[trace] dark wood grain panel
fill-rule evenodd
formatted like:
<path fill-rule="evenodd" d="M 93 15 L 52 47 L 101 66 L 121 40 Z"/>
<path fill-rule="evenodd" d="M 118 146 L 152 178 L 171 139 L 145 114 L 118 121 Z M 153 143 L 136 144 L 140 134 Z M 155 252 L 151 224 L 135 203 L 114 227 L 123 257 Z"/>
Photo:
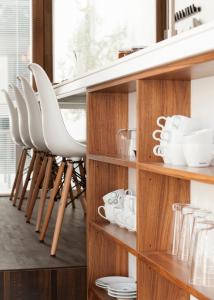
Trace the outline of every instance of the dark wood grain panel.
<path fill-rule="evenodd" d="M 72 300 L 70 299 L 86 300 L 86 266 L 81 268 L 68 268 L 32 270 L 28 270 L 8 271 L 0 273 L 0 284 L 2 288 L 1 291 L 1 300 L 30 300 L 28 299 L 37 300 Z"/>
<path fill-rule="evenodd" d="M 190 201 L 189 181 L 187 181 L 161 175 L 140 171 L 139 178 L 140 186 L 138 190 L 138 199 L 141 199 L 138 203 L 138 228 L 141 228 L 138 234 L 138 249 L 140 253 L 149 250 L 166 250 L 169 245 L 169 240 L 172 217 L 172 204 L 176 202 L 187 203 Z"/>
<path fill-rule="evenodd" d="M 148 265 L 141 262 L 138 262 L 138 277 L 143 279 L 138 283 L 138 299 L 159 300 L 170 300 L 174 299 L 181 300 L 189 300 L 190 298 L 189 294 L 181 288 L 173 284 L 157 273 Z"/>
<path fill-rule="evenodd" d="M 128 272 L 128 254 L 126 250 L 122 247 L 118 245 L 111 240 L 107 239 L 101 232 L 99 232 L 92 227 L 89 227 L 88 230 L 88 246 L 88 275 L 89 291 L 93 287 L 96 279 L 100 277 L 107 276 L 118 275 L 127 276 Z"/>
<path fill-rule="evenodd" d="M 110 155 L 108 156 L 113 156 L 117 154 L 117 150 L 116 135 L 119 129 L 128 127 L 128 93 L 98 93 L 88 93 L 87 100 L 87 108 L 88 112 L 87 123 L 87 127 L 88 153 Z"/>

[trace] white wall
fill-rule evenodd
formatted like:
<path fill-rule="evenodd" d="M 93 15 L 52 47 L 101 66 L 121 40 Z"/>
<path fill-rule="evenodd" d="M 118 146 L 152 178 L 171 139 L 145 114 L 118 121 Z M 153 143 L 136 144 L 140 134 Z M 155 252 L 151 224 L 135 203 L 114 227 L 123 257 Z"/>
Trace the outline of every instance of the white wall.
<path fill-rule="evenodd" d="M 201 12 L 194 15 L 176 23 L 176 29 L 180 32 L 188 30 L 189 27 L 192 27 L 192 20 L 193 18 L 197 18 L 201 20 L 202 23 L 206 23 L 213 20 L 214 18 L 213 12 L 214 8 L 214 1 L 212 0 L 176 0 L 175 3 L 175 10 L 177 11 L 181 9 L 183 9 L 188 6 L 194 4 L 197 6 L 203 7 Z"/>

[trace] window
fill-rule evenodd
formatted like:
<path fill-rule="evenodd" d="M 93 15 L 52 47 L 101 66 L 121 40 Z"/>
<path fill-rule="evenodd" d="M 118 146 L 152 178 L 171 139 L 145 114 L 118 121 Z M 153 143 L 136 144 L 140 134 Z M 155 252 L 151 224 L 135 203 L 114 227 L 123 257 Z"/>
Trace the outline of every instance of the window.
<path fill-rule="evenodd" d="M 16 80 L 17 75 L 21 74 L 28 78 L 30 75 L 27 66 L 31 60 L 31 6 L 32 4 L 30 0 L 0 0 L 0 71 L 1 77 L 0 84 L 0 88 L 8 89 L 8 83 L 17 83 Z M 12 141 L 10 136 L 9 121 L 9 112 L 7 106 L 0 92 L 0 179 L 1 193 L 6 194 L 10 191 L 12 186 L 16 168 L 16 147 Z"/>
<path fill-rule="evenodd" d="M 155 23 L 156 11 L 156 0 L 134 0 L 130 1 L 118 0 L 54 0 L 54 23 L 54 81 L 57 82 L 69 78 L 73 78 L 88 72 L 105 66 L 118 58 L 118 50 L 124 48 L 140 47 L 150 44 L 156 40 L 156 27 Z"/>

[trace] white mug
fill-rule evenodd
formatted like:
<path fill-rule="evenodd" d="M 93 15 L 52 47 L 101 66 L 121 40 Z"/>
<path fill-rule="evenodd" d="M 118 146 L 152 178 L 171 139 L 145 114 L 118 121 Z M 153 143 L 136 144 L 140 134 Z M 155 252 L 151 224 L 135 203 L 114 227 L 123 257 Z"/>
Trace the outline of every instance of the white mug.
<path fill-rule="evenodd" d="M 165 127 L 165 129 L 172 129 L 178 130 L 185 134 L 199 129 L 200 127 L 199 121 L 192 118 L 187 117 L 182 115 L 175 115 L 171 117 L 160 116 L 157 120 L 157 125 L 163 129 Z M 162 123 L 162 120 L 165 121 L 165 125 L 164 127 Z"/>
<path fill-rule="evenodd" d="M 164 147 L 158 145 L 153 148 L 153 153 L 158 156 L 162 157 L 164 161 L 164 163 L 169 164 L 171 164 L 177 166 L 181 166 L 186 165 L 186 160 L 184 156 L 182 144 L 168 144 Z"/>
<path fill-rule="evenodd" d="M 136 213 L 136 196 L 130 195 L 126 195 L 124 198 L 124 211 L 135 213 Z"/>
<path fill-rule="evenodd" d="M 213 142 L 213 130 L 211 129 L 203 129 L 194 132 L 188 135 L 185 135 L 183 140 L 185 144 L 212 144 Z"/>
<path fill-rule="evenodd" d="M 210 165 L 214 156 L 214 144 L 183 144 L 183 149 L 185 158 L 188 166 L 191 167 L 205 167 Z"/>
<path fill-rule="evenodd" d="M 183 133 L 177 130 L 155 130 L 152 135 L 153 139 L 160 142 L 162 144 L 160 145 L 165 145 L 169 143 L 182 143 L 183 141 Z"/>
<path fill-rule="evenodd" d="M 113 191 L 103 196 L 103 200 L 105 204 L 109 204 L 121 207 L 123 204 L 124 196 L 127 194 L 133 194 L 131 190 L 127 189 L 127 190 L 122 189 L 118 189 L 118 190 Z"/>
<path fill-rule="evenodd" d="M 165 164 L 170 164 L 171 162 L 170 158 L 168 154 L 165 150 L 165 147 L 167 146 L 160 145 L 156 145 L 155 147 L 154 145 L 153 152 L 155 156 L 157 156 L 162 157 Z"/>
<path fill-rule="evenodd" d="M 111 223 L 115 223 L 115 210 L 114 212 L 115 208 L 111 205 L 107 204 L 104 205 L 106 206 L 99 206 L 98 209 L 98 213 L 102 218 L 111 222 Z M 104 216 L 101 212 L 101 210 L 104 210 L 105 214 Z"/>
<path fill-rule="evenodd" d="M 136 214 L 130 213 L 132 214 L 128 214 L 126 217 L 126 228 L 130 231 L 136 231 Z"/>

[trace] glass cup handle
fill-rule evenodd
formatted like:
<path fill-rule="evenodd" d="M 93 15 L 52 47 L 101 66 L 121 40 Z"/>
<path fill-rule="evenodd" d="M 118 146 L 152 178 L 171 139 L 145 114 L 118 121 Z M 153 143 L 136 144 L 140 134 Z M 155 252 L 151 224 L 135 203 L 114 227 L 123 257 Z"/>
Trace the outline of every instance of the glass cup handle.
<path fill-rule="evenodd" d="M 161 117 L 158 117 L 157 122 L 156 122 L 158 126 L 162 128 L 163 129 L 165 125 L 166 124 L 162 124 L 161 122 L 163 119 L 166 123 L 167 118 L 163 116 L 159 116 Z"/>
<path fill-rule="evenodd" d="M 106 220 L 107 220 L 106 216 L 102 215 L 102 213 L 100 211 L 102 208 L 105 212 L 105 207 L 103 206 L 99 206 L 98 209 L 98 214 L 103 218 Z"/>

